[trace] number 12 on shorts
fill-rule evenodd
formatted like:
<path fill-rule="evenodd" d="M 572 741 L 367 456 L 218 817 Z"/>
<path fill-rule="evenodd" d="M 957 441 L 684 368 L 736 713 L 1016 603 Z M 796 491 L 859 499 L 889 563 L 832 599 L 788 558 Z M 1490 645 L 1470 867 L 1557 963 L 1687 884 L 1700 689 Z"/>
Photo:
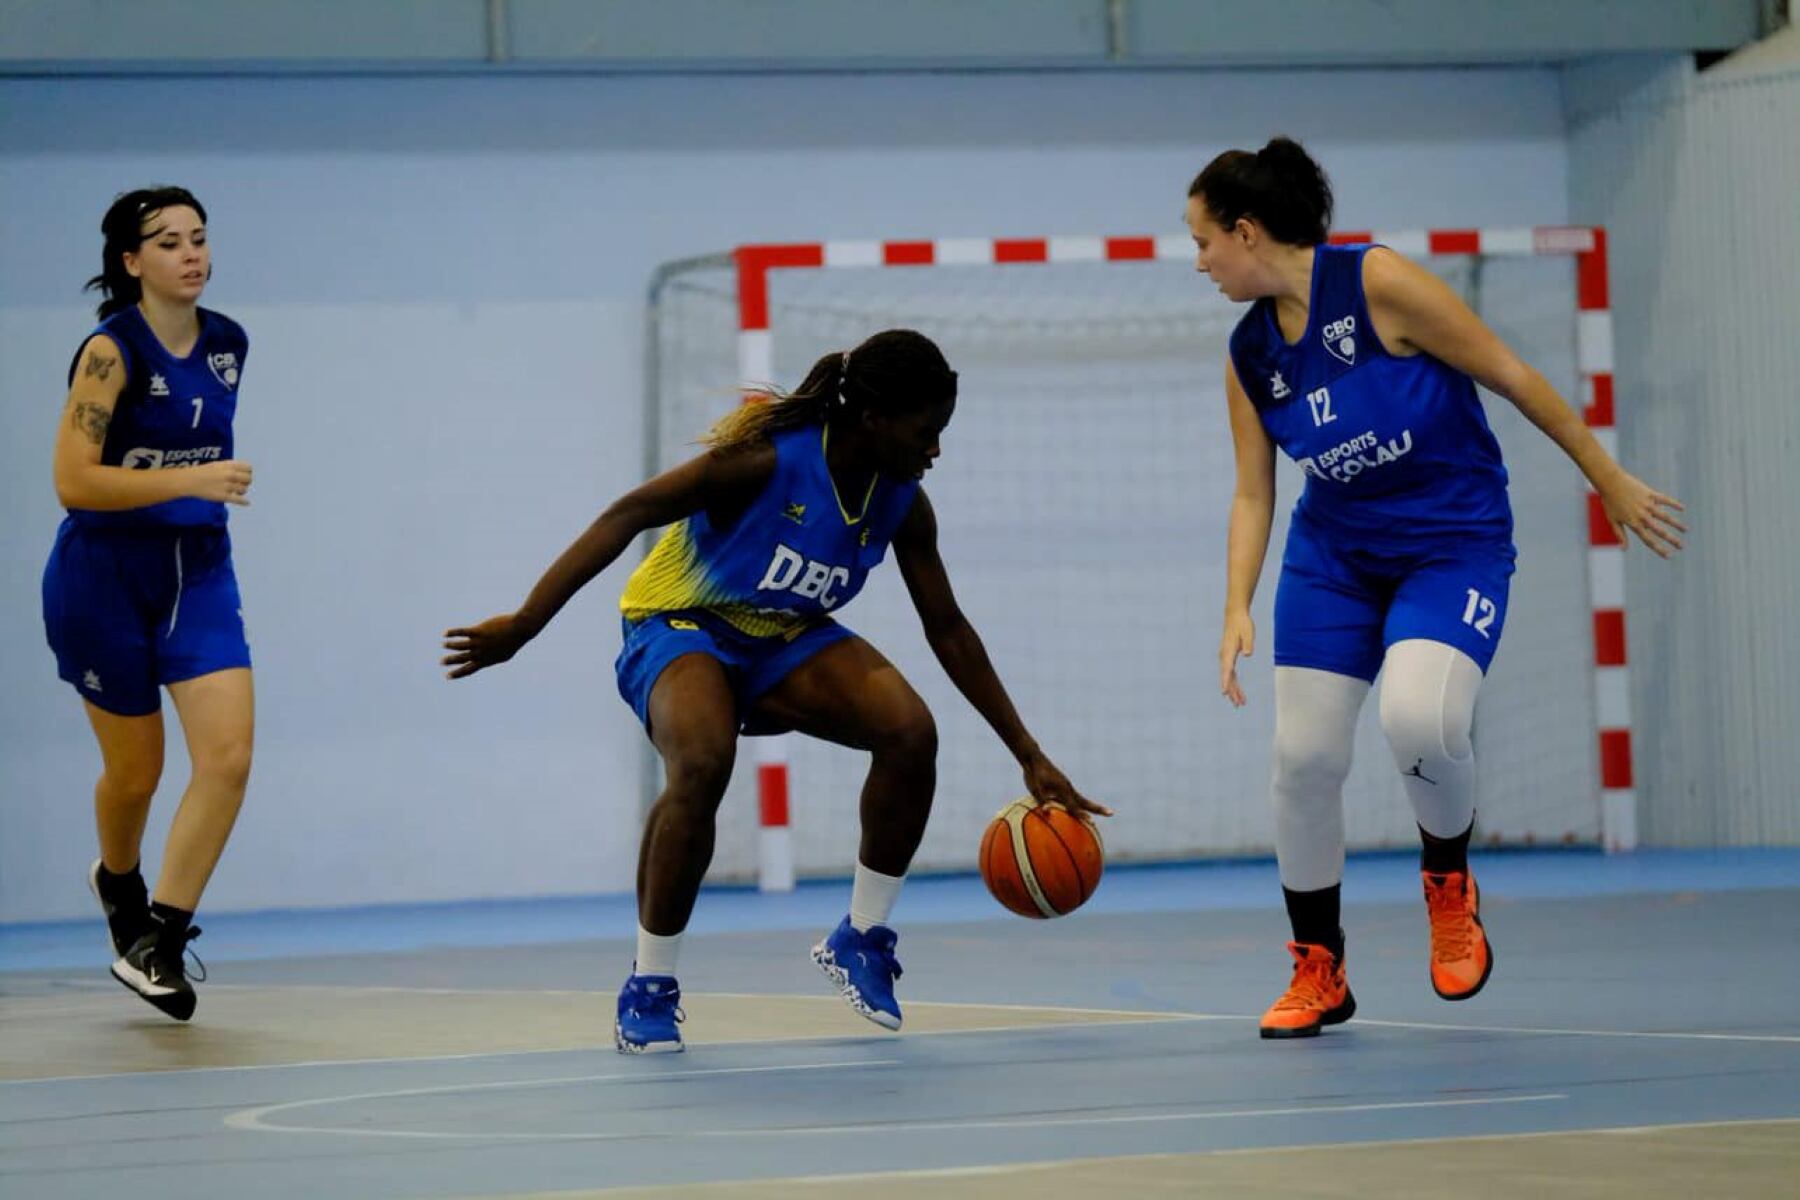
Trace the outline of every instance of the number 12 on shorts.
<path fill-rule="evenodd" d="M 1497 617 L 1497 608 L 1492 600 L 1479 594 L 1476 589 L 1470 587 L 1467 591 L 1467 601 L 1462 618 L 1463 623 L 1470 625 L 1485 639 L 1490 638 L 1489 628 Z"/>

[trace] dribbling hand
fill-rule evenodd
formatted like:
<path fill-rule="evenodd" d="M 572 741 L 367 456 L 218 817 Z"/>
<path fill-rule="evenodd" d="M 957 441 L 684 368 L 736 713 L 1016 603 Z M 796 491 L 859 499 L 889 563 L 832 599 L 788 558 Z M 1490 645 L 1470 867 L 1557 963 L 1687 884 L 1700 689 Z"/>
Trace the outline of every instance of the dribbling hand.
<path fill-rule="evenodd" d="M 1029 793 L 1039 804 L 1054 804 L 1078 815 L 1112 816 L 1114 812 L 1109 808 L 1091 801 L 1078 792 L 1064 774 L 1046 757 L 1040 755 L 1027 762 L 1024 768 L 1024 779 Z"/>
<path fill-rule="evenodd" d="M 1239 657 L 1248 657 L 1253 653 L 1255 633 L 1252 618 L 1246 613 L 1227 614 L 1219 651 L 1220 682 L 1222 695 L 1237 707 L 1243 707 L 1247 701 L 1237 677 L 1237 661 Z"/>
<path fill-rule="evenodd" d="M 450 629 L 445 632 L 443 646 L 447 652 L 440 664 L 453 669 L 447 672 L 447 679 L 457 679 L 470 675 L 482 669 L 508 661 L 536 634 L 514 614 L 504 614 L 492 617 L 472 627 Z"/>

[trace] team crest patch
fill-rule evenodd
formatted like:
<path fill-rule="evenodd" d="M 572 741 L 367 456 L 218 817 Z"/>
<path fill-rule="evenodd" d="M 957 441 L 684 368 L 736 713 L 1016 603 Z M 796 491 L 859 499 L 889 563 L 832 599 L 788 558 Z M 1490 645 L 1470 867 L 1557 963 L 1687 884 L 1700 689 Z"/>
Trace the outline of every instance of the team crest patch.
<path fill-rule="evenodd" d="M 805 506 L 803 503 L 790 502 L 786 504 L 782 516 L 798 525 L 804 525 Z"/>
<path fill-rule="evenodd" d="M 235 352 L 220 352 L 207 355 L 208 365 L 217 379 L 228 387 L 235 387 L 239 377 L 239 365 Z"/>
<path fill-rule="evenodd" d="M 1332 355 L 1347 365 L 1355 365 L 1357 345 L 1356 337 L 1357 327 L 1355 316 L 1343 317 L 1326 325 L 1321 333 L 1325 347 Z"/>

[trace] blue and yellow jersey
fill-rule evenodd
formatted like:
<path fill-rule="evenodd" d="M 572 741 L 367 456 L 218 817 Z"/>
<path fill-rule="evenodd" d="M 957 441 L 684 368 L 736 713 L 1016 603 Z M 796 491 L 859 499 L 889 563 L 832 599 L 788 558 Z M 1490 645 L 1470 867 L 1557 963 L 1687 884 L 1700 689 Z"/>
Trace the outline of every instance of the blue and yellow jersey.
<path fill-rule="evenodd" d="M 842 606 L 860 591 L 869 571 L 881 562 L 918 489 L 918 481 L 876 476 L 864 495 L 840 498 L 826 465 L 827 428 L 816 425 L 775 433 L 776 468 L 766 486 L 729 528 L 716 528 L 702 510 L 669 527 L 629 579 L 621 598 L 621 612 L 628 621 L 677 610 L 704 610 L 752 637 L 791 637 Z"/>
<path fill-rule="evenodd" d="M 1299 342 L 1289 345 L 1279 330 L 1273 299 L 1260 299 L 1238 323 L 1230 339 L 1230 355 L 1239 379 L 1272 440 L 1300 465 L 1308 480 L 1295 510 L 1330 532 L 1353 540 L 1390 541 L 1397 537 L 1510 541 L 1512 526 L 1505 466 L 1470 376 L 1429 355 L 1391 356 L 1374 333 L 1362 285 L 1362 262 L 1369 245 L 1316 248 L 1308 324 Z"/>

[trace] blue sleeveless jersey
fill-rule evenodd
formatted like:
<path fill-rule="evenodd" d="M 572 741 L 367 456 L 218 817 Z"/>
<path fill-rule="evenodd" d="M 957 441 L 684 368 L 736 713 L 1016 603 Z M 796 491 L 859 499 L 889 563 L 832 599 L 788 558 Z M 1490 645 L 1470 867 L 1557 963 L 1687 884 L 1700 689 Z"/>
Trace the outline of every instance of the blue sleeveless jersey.
<path fill-rule="evenodd" d="M 845 604 L 861 590 L 869 571 L 879 564 L 918 490 L 918 482 L 877 475 L 865 495 L 839 497 L 825 463 L 826 428 L 816 425 L 779 432 L 772 437 L 778 463 L 767 485 L 729 528 L 717 529 L 702 511 L 670 526 L 628 581 L 620 602 L 625 619 L 636 621 L 661 612 L 701 609 L 754 637 L 792 637 Z"/>
<path fill-rule="evenodd" d="M 205 308 L 199 309 L 200 335 L 191 353 L 177 360 L 159 341 L 135 304 L 107 318 L 93 332 L 108 335 L 120 348 L 127 377 L 109 424 L 100 459 L 101 465 L 139 469 L 178 469 L 233 458 L 233 419 L 238 387 L 247 354 L 247 335 L 235 321 Z M 126 511 L 70 510 L 69 521 L 83 528 L 151 528 L 225 526 L 226 505 L 189 497 Z M 83 358 L 79 349 L 68 373 L 71 384 Z"/>
<path fill-rule="evenodd" d="M 1401 358 L 1388 354 L 1373 330 L 1362 286 L 1362 260 L 1369 246 L 1320 247 L 1316 249 L 1307 326 L 1298 344 L 1288 345 L 1280 331 L 1273 299 L 1260 299 L 1239 322 L 1230 339 L 1230 355 L 1240 381 L 1272 440 L 1301 467 L 1308 479 L 1295 511 L 1329 534 L 1379 544 L 1425 539 L 1511 541 L 1512 527 L 1505 466 L 1470 377 L 1425 353 Z"/>

